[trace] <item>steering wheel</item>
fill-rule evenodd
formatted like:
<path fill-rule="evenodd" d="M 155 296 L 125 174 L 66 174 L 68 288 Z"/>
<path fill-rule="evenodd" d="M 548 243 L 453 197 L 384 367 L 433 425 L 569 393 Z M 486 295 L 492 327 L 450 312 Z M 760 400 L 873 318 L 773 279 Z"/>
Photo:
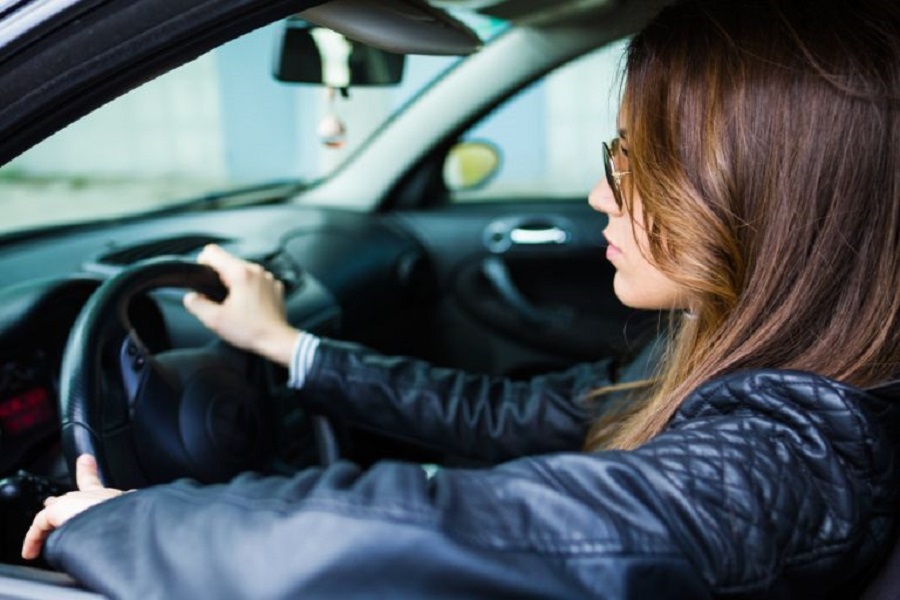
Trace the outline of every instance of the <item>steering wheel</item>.
<path fill-rule="evenodd" d="M 63 451 L 72 474 L 77 456 L 86 452 L 96 457 L 101 479 L 106 485 L 128 489 L 190 477 L 207 483 L 225 481 L 243 471 L 261 469 L 274 450 L 267 432 L 270 390 L 264 359 L 219 341 L 202 348 L 171 350 L 154 354 L 142 342 L 129 317 L 130 301 L 154 288 L 188 288 L 219 302 L 226 297 L 227 291 L 212 268 L 192 262 L 172 259 L 154 259 L 134 265 L 105 281 L 89 299 L 73 326 L 62 360 L 60 388 Z M 314 420 L 321 463 L 337 458 L 333 432 L 323 416 Z"/>

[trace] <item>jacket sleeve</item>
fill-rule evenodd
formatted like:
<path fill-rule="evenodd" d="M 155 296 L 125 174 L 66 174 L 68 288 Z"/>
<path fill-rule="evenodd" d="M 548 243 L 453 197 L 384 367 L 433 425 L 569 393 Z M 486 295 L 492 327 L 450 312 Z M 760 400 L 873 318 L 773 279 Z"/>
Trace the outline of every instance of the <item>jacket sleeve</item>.
<path fill-rule="evenodd" d="M 466 373 L 451 369 L 439 368 L 415 359 L 384 356 L 355 344 L 322 340 L 302 392 L 308 405 L 358 427 L 375 431 L 453 455 L 494 463 L 525 455 L 580 449 L 593 415 L 589 393 L 610 383 L 613 364 L 610 360 L 576 366 L 564 372 L 540 376 L 524 381 Z"/>
<path fill-rule="evenodd" d="M 204 487 L 185 481 L 127 494 L 82 513 L 50 536 L 44 553 L 50 562 L 96 590 L 116 598 L 344 598 L 348 597 L 421 598 L 703 598 L 719 595 L 783 597 L 835 597 L 874 560 L 889 531 L 896 497 L 896 465 L 879 432 L 840 389 L 818 383 L 817 413 L 794 387 L 758 376 L 749 383 L 722 383 L 703 392 L 727 400 L 710 407 L 703 402 L 649 443 L 635 451 L 529 457 L 484 470 L 442 470 L 430 477 L 416 464 L 383 463 L 363 472 L 346 462 L 286 479 L 244 476 L 227 485 Z"/>

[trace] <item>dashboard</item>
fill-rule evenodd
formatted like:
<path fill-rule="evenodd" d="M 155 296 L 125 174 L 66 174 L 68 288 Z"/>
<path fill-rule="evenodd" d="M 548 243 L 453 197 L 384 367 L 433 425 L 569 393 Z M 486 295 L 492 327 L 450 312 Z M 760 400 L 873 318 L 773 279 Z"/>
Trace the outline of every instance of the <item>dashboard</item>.
<path fill-rule="evenodd" d="M 394 339 L 388 314 L 404 313 L 404 307 L 422 295 L 415 289 L 429 285 L 425 253 L 415 238 L 387 218 L 345 211 L 287 206 L 265 206 L 163 216 L 37 233 L 33 237 L 0 242 L 0 477 L 9 477 L 23 470 L 61 482 L 68 476 L 59 446 L 59 371 L 69 332 L 84 304 L 106 278 L 142 260 L 166 256 L 192 260 L 204 245 L 215 242 L 238 256 L 261 263 L 285 283 L 287 317 L 296 326 L 324 335 L 374 342 Z M 199 347 L 214 341 L 214 336 L 180 305 L 184 290 L 159 289 L 132 303 L 128 316 L 150 351 Z"/>

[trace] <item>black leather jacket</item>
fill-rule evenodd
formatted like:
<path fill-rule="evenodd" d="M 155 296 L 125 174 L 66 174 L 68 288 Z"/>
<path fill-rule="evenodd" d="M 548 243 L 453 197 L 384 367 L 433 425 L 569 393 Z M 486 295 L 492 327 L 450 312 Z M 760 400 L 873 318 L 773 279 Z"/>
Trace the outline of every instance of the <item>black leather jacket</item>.
<path fill-rule="evenodd" d="M 892 404 L 863 391 L 809 373 L 767 370 L 735 374 L 703 385 L 684 403 L 664 432 L 634 452 L 577 453 L 588 412 L 574 398 L 596 385 L 609 365 L 604 362 L 524 383 L 467 376 L 409 360 L 385 358 L 356 347 L 327 342 L 320 347 L 308 384 L 315 397 L 358 423 L 493 461 L 531 454 L 484 469 L 443 469 L 430 474 L 414 463 L 381 463 L 364 471 L 349 463 L 304 471 L 289 479 L 243 475 L 227 485 L 201 487 L 188 480 L 127 494 L 86 511 L 53 533 L 44 551 L 47 558 L 91 587 L 118 598 L 706 598 L 710 597 L 849 598 L 887 549 L 898 501 L 898 463 L 893 438 L 899 414 Z"/>

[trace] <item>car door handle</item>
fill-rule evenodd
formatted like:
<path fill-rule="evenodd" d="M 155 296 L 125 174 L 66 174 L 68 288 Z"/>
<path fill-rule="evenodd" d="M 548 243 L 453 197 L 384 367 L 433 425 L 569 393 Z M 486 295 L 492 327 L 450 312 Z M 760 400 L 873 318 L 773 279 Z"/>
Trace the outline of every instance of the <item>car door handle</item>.
<path fill-rule="evenodd" d="M 518 227 L 511 230 L 509 234 L 510 240 L 513 244 L 520 245 L 559 245 L 568 243 L 570 239 L 569 233 L 562 228 L 553 226 L 541 229 L 524 228 Z"/>
<path fill-rule="evenodd" d="M 531 325 L 540 326 L 563 325 L 571 321 L 572 317 L 567 311 L 553 310 L 545 310 L 538 307 L 525 297 L 514 283 L 506 265 L 500 257 L 493 256 L 485 259 L 482 264 L 482 273 L 500 298 L 521 320 Z"/>
<path fill-rule="evenodd" d="M 484 242 L 487 249 L 494 254 L 501 254 L 515 248 L 530 249 L 547 248 L 567 245 L 573 242 L 573 224 L 567 219 L 551 215 L 543 216 L 535 216 L 516 216 L 499 219 L 489 224 L 484 231 Z"/>

